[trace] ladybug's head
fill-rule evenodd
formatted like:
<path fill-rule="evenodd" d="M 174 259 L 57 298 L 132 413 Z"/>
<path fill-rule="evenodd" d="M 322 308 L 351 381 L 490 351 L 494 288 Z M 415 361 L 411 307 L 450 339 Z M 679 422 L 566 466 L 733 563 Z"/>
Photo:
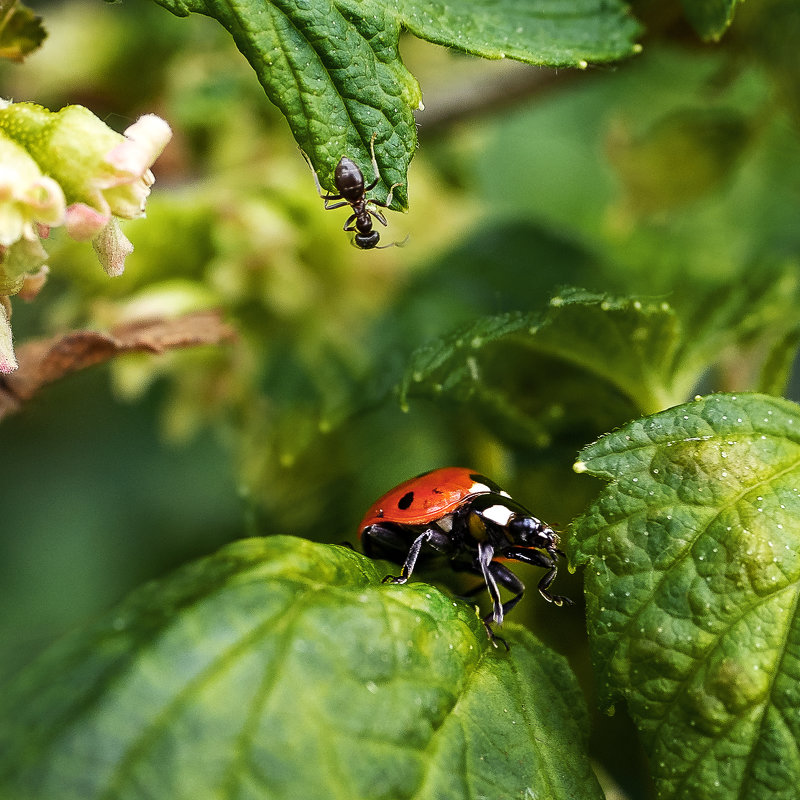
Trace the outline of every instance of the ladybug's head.
<path fill-rule="evenodd" d="M 556 551 L 560 542 L 558 534 L 547 525 L 531 515 L 513 514 L 506 524 L 506 529 L 511 539 L 519 546 L 533 547 L 538 549 L 545 550 L 552 553 Z"/>

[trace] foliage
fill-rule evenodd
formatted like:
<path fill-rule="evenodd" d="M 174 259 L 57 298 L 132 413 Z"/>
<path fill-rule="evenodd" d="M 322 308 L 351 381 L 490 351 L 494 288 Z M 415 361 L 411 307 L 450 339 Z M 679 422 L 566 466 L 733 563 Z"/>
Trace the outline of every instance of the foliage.
<path fill-rule="evenodd" d="M 398 49 L 399 32 L 404 28 L 429 41 L 488 58 L 512 58 L 535 64 L 574 66 L 617 59 L 631 53 L 637 25 L 626 17 L 620 1 L 585 0 L 579 6 L 546 0 L 506 0 L 488 5 L 478 0 L 466 0 L 455 5 L 408 0 L 390 4 L 377 0 L 355 3 L 350 0 L 317 0 L 307 3 L 252 0 L 231 5 L 204 0 L 156 0 L 175 14 L 201 13 L 217 18 L 229 31 L 255 71 L 270 98 L 286 117 L 295 138 L 321 172 L 323 185 L 333 191 L 332 172 L 342 153 L 358 154 L 366 164 L 371 135 L 389 129 L 392 137 L 380 136 L 374 145 L 384 184 L 400 183 L 395 207 L 405 208 L 406 170 L 415 149 L 416 133 L 412 110 L 422 107 L 420 88 L 401 62 Z"/>
<path fill-rule="evenodd" d="M 794 798 L 798 781 L 796 598 L 798 582 L 796 353 L 798 344 L 800 125 L 796 39 L 800 18 L 793 0 L 644 3 L 544 0 L 446 4 L 312 0 L 302 3 L 126 0 L 119 5 L 56 4 L 42 12 L 49 35 L 40 51 L 0 72 L 4 94 L 55 109 L 79 103 L 120 130 L 153 109 L 168 119 L 176 137 L 153 168 L 159 178 L 145 218 L 120 225 L 135 246 L 123 274 L 109 279 L 86 247 L 55 229 L 44 244 L 53 274 L 31 305 L 16 271 L 13 324 L 20 369 L 0 384 L 0 403 L 21 412 L 2 421 L 0 583 L 13 614 L 1 620 L 0 674 L 17 672 L 0 697 L 0 794 L 16 797 L 212 796 L 235 791 L 255 797 L 601 797 L 590 759 L 608 798 Z M 572 610 L 549 607 L 529 592 L 504 629 L 511 652 L 491 648 L 473 606 L 447 592 L 469 588 L 447 573 L 401 587 L 380 582 L 395 569 L 331 543 L 354 537 L 361 513 L 378 494 L 412 474 L 449 463 L 474 466 L 564 532 L 563 547 L 586 583 L 560 569 L 556 589 L 578 601 Z M 368 171 L 372 133 L 382 180 L 375 197 L 402 181 L 386 235 L 408 247 L 356 252 L 340 228 L 348 210 L 324 212 L 298 143 L 329 190 L 337 160 L 346 153 Z M 56 633 L 114 609 L 33 660 Z M 2 304 L 0 337 L 10 353 L 9 304 Z M 79 372 L 99 356 L 112 361 L 103 373 Z M 174 449 L 154 443 L 157 423 Z"/>
<path fill-rule="evenodd" d="M 505 797 L 546 790 L 550 797 L 602 797 L 581 744 L 587 736 L 580 692 L 562 656 L 537 653 L 542 645 L 521 627 L 509 632 L 515 648 L 509 658 L 486 649 L 482 623 L 468 607 L 421 583 L 406 591 L 380 582 L 379 565 L 348 549 L 279 536 L 240 541 L 160 582 L 144 587 L 94 629 L 65 642 L 36 673 L 30 673 L 9 712 L 15 726 L 4 729 L 0 774 L 11 770 L 16 777 L 10 785 L 15 797 L 136 797 L 145 785 L 177 798 L 246 792 L 272 798 L 315 797 L 385 798 L 463 796 L 493 792 Z M 41 732 L 20 747 L 22 729 Z M 481 767 L 488 759 L 496 766 L 490 773 Z M 338 775 L 336 787 L 329 782 L 331 770 Z M 92 755 L 89 773 L 82 753 Z"/>
<path fill-rule="evenodd" d="M 791 797 L 796 792 L 798 723 L 795 711 L 800 700 L 796 628 L 800 565 L 797 553 L 797 513 L 800 508 L 798 405 L 776 398 L 754 394 L 742 396 L 712 395 L 629 424 L 585 449 L 575 467 L 611 482 L 574 527 L 575 561 L 588 564 L 586 594 L 593 659 L 605 704 L 622 696 L 642 735 L 659 788 L 668 797 Z"/>

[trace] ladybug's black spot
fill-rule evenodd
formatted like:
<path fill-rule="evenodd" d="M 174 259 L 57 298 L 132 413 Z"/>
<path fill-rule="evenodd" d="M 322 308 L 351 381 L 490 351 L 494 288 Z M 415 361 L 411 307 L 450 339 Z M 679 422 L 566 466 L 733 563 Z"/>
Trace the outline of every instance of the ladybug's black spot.
<path fill-rule="evenodd" d="M 398 501 L 397 505 L 400 510 L 406 510 L 410 507 L 413 502 L 414 498 L 414 491 L 409 491 Z"/>
<path fill-rule="evenodd" d="M 375 513 L 376 518 L 382 518 L 386 515 L 385 514 L 384 510 L 381 508 Z"/>

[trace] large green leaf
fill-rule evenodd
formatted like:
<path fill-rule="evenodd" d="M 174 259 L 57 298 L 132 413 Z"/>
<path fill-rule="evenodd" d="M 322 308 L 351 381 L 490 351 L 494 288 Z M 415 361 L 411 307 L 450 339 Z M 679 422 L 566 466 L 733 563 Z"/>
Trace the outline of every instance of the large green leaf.
<path fill-rule="evenodd" d="M 620 0 L 583 0 L 579 4 L 568 0 L 462 0 L 456 4 L 423 0 L 303 0 L 155 0 L 180 17 L 193 12 L 214 17 L 227 28 L 257 74 L 270 100 L 284 112 L 297 142 L 310 157 L 324 186 L 333 191 L 333 171 L 341 156 L 348 155 L 371 175 L 369 145 L 372 135 L 376 133 L 375 149 L 385 192 L 390 184 L 406 182 L 406 171 L 416 145 L 414 110 L 422 107 L 420 87 L 399 59 L 398 42 L 401 30 L 406 27 L 417 36 L 462 51 L 490 58 L 512 58 L 534 64 L 577 66 L 618 59 L 633 53 L 638 27 Z M 408 204 L 405 187 L 397 188 L 393 207 L 402 208 Z"/>
<path fill-rule="evenodd" d="M 580 694 L 566 662 L 519 627 L 507 626 L 510 653 L 490 647 L 474 609 L 421 582 L 402 586 L 380 583 L 387 569 L 346 548 L 320 545 L 287 536 L 240 541 L 160 582 L 144 587 L 92 630 L 73 637 L 28 671 L 0 700 L 0 795 L 17 800 L 166 797 L 176 800 L 202 797 L 390 799 L 415 798 L 598 798 L 602 796 L 585 754 L 586 718 Z"/>
<path fill-rule="evenodd" d="M 597 500 L 573 527 L 571 542 L 574 562 L 586 565 L 586 591 L 593 660 L 604 704 L 622 697 L 642 733 L 661 798 L 795 800 L 800 782 L 800 503 L 800 407 L 785 400 L 756 395 L 713 395 L 629 424 L 584 449 L 576 468 L 610 482 Z"/>
<path fill-rule="evenodd" d="M 723 288 L 718 286 L 677 297 L 675 303 L 659 298 L 621 298 L 574 289 L 562 289 L 544 312 L 513 312 L 480 318 L 445 337 L 431 341 L 414 352 L 398 388 L 402 405 L 417 396 L 445 397 L 450 402 L 468 402 L 476 406 L 496 432 L 515 442 L 537 446 L 548 445 L 554 436 L 588 431 L 587 439 L 642 413 L 653 413 L 686 400 L 710 369 L 717 368 L 728 385 L 750 389 L 759 386 L 780 392 L 785 385 L 796 346 L 797 271 L 792 263 L 783 268 L 758 270 Z"/>

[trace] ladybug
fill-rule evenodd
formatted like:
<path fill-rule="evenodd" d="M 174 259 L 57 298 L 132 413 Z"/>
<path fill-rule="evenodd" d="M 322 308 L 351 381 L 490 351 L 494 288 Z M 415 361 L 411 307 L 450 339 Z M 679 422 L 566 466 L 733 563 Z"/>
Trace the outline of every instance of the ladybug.
<path fill-rule="evenodd" d="M 535 517 L 494 482 L 477 472 L 465 468 L 447 467 L 427 472 L 398 485 L 375 502 L 364 515 L 359 531 L 365 554 L 373 558 L 382 558 L 402 564 L 399 576 L 387 576 L 383 581 L 399 584 L 407 583 L 421 555 L 424 560 L 437 552 L 449 558 L 454 570 L 474 573 L 482 576 L 493 602 L 493 610 L 483 620 L 490 641 L 503 640 L 493 633 L 490 623 L 502 624 L 504 618 L 522 598 L 525 588 L 522 582 L 500 559 L 516 560 L 548 569 L 538 584 L 538 590 L 544 599 L 559 606 L 573 603 L 569 598 L 551 594 L 548 590 L 557 575 L 556 561 L 565 554 L 558 549 L 559 537 L 550 527 Z M 515 594 L 504 604 L 501 599 L 499 584 Z"/>

